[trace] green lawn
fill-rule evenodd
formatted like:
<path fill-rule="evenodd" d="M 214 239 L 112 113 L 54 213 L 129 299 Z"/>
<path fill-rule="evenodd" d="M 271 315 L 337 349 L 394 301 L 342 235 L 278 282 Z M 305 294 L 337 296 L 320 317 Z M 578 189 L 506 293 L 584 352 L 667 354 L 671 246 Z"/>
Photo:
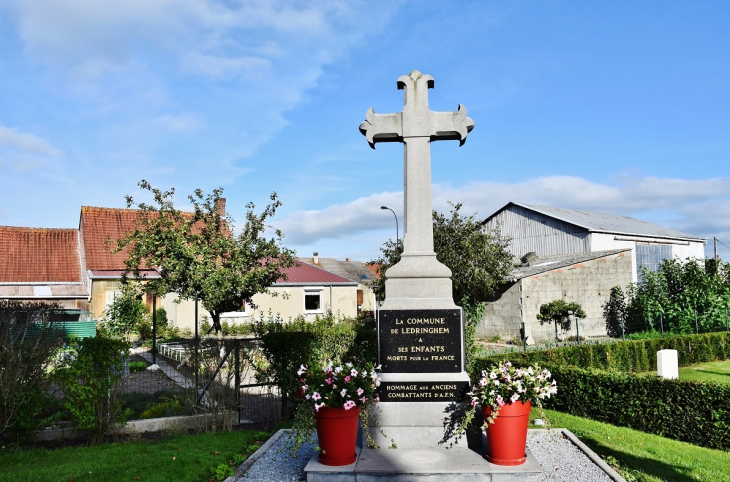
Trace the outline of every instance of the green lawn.
<path fill-rule="evenodd" d="M 730 383 L 730 360 L 723 361 L 711 362 L 679 368 L 679 380 L 697 380 L 712 381 L 720 383 Z"/>
<path fill-rule="evenodd" d="M 629 481 L 633 480 L 654 482 L 659 481 L 684 482 L 695 481 L 718 482 L 730 482 L 730 452 L 705 448 L 626 428 L 611 425 L 546 409 L 546 415 L 554 427 L 567 428 L 607 462 L 615 468 Z"/>
<path fill-rule="evenodd" d="M 263 432 L 236 430 L 238 431 L 193 435 L 174 435 L 159 441 L 137 441 L 94 446 L 72 447 L 54 450 L 32 449 L 8 453 L 5 447 L 0 452 L 0 481 L 68 482 L 137 481 L 182 482 L 186 481 L 197 482 L 209 480 L 213 474 L 211 469 L 231 461 L 238 455 L 238 463 L 232 463 L 233 469 L 242 462 L 240 455 L 248 456 L 271 435 Z"/>

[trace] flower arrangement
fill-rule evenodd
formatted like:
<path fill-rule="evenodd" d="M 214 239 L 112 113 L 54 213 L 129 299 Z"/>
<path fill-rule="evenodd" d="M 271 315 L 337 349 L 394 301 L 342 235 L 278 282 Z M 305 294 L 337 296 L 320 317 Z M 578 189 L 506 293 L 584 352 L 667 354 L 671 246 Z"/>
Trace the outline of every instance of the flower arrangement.
<path fill-rule="evenodd" d="M 370 447 L 377 448 L 378 446 L 368 430 L 371 419 L 371 409 L 379 400 L 377 389 L 380 385 L 380 378 L 378 372 L 380 366 L 376 367 L 369 363 L 362 366 L 355 366 L 352 362 L 336 366 L 331 363 L 325 366 L 315 365 L 309 367 L 302 364 L 297 372 L 299 378 L 298 397 L 300 402 L 295 414 L 293 441 L 290 452 L 294 454 L 303 443 L 312 441 L 316 422 L 316 415 L 321 410 L 327 408 L 362 409 L 360 416 L 364 434 Z M 376 421 L 375 426 L 380 434 L 385 436 Z"/>
<path fill-rule="evenodd" d="M 371 363 L 359 368 L 350 363 L 338 366 L 330 364 L 324 367 L 314 367 L 310 369 L 303 364 L 296 373 L 300 377 L 298 395 L 305 405 L 310 405 L 316 413 L 322 408 L 330 408 L 343 407 L 346 411 L 356 407 L 362 408 L 379 401 L 376 390 L 380 383 L 380 379 L 376 370 L 380 367 L 373 367 Z"/>
<path fill-rule="evenodd" d="M 471 398 L 472 409 L 479 403 L 484 407 L 488 405 L 491 409 L 485 423 L 493 423 L 498 416 L 500 408 L 507 404 L 511 404 L 520 401 L 524 403 L 529 401 L 541 408 L 541 400 L 548 398 L 552 395 L 557 393 L 557 384 L 555 380 L 551 380 L 551 373 L 546 369 L 541 369 L 538 365 L 530 366 L 526 368 L 515 368 L 510 361 L 504 361 L 501 365 L 493 367 L 488 371 L 482 371 L 481 378 L 469 394 Z"/>

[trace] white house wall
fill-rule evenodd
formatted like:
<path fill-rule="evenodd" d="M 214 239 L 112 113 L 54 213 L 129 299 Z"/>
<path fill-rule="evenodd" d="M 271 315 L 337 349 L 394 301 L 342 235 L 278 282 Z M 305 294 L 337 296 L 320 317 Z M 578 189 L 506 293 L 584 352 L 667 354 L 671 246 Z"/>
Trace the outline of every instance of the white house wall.
<path fill-rule="evenodd" d="M 700 242 L 677 240 L 671 240 L 658 238 L 637 236 L 602 233 L 590 233 L 589 237 L 590 247 L 590 251 L 600 251 L 627 248 L 631 248 L 632 270 L 632 282 L 637 283 L 636 243 L 646 243 L 657 242 L 669 244 L 672 250 L 672 256 L 681 260 L 688 258 L 695 258 L 704 259 L 704 243 Z M 628 241 L 626 238 L 633 239 Z"/>

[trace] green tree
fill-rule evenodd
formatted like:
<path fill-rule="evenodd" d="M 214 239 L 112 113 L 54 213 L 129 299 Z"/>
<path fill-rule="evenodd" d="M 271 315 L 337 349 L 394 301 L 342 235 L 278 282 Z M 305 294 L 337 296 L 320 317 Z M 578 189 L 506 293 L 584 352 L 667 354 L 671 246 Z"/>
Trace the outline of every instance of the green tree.
<path fill-rule="evenodd" d="M 139 284 L 128 283 L 122 284 L 122 291 L 105 310 L 105 317 L 106 331 L 109 336 L 116 338 L 122 338 L 128 336 L 132 331 L 137 329 L 138 325 L 144 320 L 150 309 L 142 302 L 140 288 Z"/>
<path fill-rule="evenodd" d="M 467 350 L 467 363 L 470 364 L 473 356 L 476 325 L 482 318 L 487 301 L 494 297 L 501 285 L 505 282 L 513 267 L 513 257 L 507 250 L 510 239 L 502 237 L 498 229 L 485 233 L 482 223 L 474 215 L 466 216 L 460 213 L 462 203 L 450 204 L 452 208 L 448 215 L 433 211 L 434 250 L 438 260 L 452 271 L 453 298 L 465 311 L 465 331 Z M 378 300 L 382 301 L 385 297 L 386 270 L 400 260 L 403 249 L 402 243 L 389 240 L 381 248 L 381 257 L 371 262 L 379 266 L 379 278 L 372 286 Z"/>
<path fill-rule="evenodd" d="M 626 332 L 627 305 L 626 296 L 620 285 L 611 288 L 609 299 L 603 306 L 604 312 L 604 317 L 606 324 L 607 334 L 612 337 L 619 337 Z"/>
<path fill-rule="evenodd" d="M 571 324 L 570 315 L 583 319 L 586 318 L 586 314 L 579 303 L 574 302 L 568 303 L 561 299 L 558 299 L 541 305 L 536 318 L 542 322 L 555 322 L 556 339 L 558 335 L 558 325 L 563 330 L 570 330 Z"/>
<path fill-rule="evenodd" d="M 730 306 L 730 263 L 724 263 L 713 260 L 687 259 L 683 261 L 676 258 L 663 261 L 655 273 L 644 269 L 639 283 L 631 286 L 629 292 L 628 310 L 633 330 L 659 330 L 659 316 L 662 316 L 665 330 L 675 333 L 693 333 L 697 330 L 707 332 L 725 329 L 725 312 Z M 698 321 L 695 325 L 695 315 Z"/>
<path fill-rule="evenodd" d="M 129 255 L 126 262 L 127 270 L 139 278 L 144 268 L 155 267 L 160 275 L 159 279 L 150 279 L 145 288 L 157 294 L 176 293 L 182 299 L 199 299 L 211 316 L 216 333 L 221 331 L 220 316 L 223 312 L 240 311 L 245 303 L 255 307 L 251 297 L 258 293 L 268 293 L 275 297 L 277 292 L 269 292 L 270 285 L 286 275 L 283 270 L 296 264 L 295 253 L 282 245 L 283 236 L 280 230 L 273 230 L 273 237 L 268 239 L 264 237 L 268 219 L 274 216 L 281 204 L 275 192 L 270 195 L 271 202 L 257 215 L 253 203 L 247 204 L 246 220 L 239 234 L 232 233 L 233 220 L 230 215 L 222 216 L 218 209 L 223 189 L 217 189 L 206 195 L 199 189 L 188 197 L 194 212 L 182 212 L 173 206 L 174 188 L 169 191 L 160 191 L 143 180 L 138 185 L 153 194 L 154 204 L 134 203 L 132 196 L 127 196 L 127 206 L 139 209 L 135 230 L 118 240 L 115 252 L 126 249 Z"/>

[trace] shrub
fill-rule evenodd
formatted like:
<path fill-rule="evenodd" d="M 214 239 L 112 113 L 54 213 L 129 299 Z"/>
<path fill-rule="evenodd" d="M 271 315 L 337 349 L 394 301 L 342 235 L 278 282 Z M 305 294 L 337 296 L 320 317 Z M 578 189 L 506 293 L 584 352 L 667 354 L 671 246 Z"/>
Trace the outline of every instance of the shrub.
<path fill-rule="evenodd" d="M 122 341 L 97 336 L 76 341 L 71 346 L 71 354 L 64 364 L 56 370 L 55 377 L 64 395 L 64 405 L 79 428 L 90 431 L 93 443 L 98 443 L 111 427 L 124 421 L 121 404 L 117 398 L 117 382 L 123 374 L 124 364 L 128 355 L 129 343 Z"/>
<path fill-rule="evenodd" d="M 550 370 L 559 387 L 558 395 L 545 403 L 546 407 L 616 425 L 628 427 L 714 449 L 730 450 L 730 384 L 719 384 L 711 382 L 668 380 L 650 376 L 637 376 L 615 371 L 611 372 L 564 366 L 551 366 Z"/>
<path fill-rule="evenodd" d="M 41 415 L 46 407 L 50 382 L 47 371 L 54 355 L 63 343 L 63 332 L 53 328 L 52 320 L 60 306 L 40 303 L 0 300 L 0 437 L 9 436 L 15 444 L 23 440 L 30 431 L 36 428 L 41 421 Z"/>
<path fill-rule="evenodd" d="M 140 419 L 145 419 L 165 417 L 174 416 L 183 414 L 184 410 L 181 399 L 175 394 L 172 398 L 162 397 L 162 401 L 158 403 L 149 405 L 140 415 Z"/>
<path fill-rule="evenodd" d="M 296 372 L 301 365 L 312 365 L 332 363 L 339 365 L 347 361 L 360 366 L 377 359 L 377 340 L 374 320 L 370 318 L 337 321 L 331 313 L 313 322 L 307 322 L 301 317 L 290 323 L 275 322 L 269 323 L 259 323 L 254 330 L 262 342 L 262 350 L 269 364 L 268 369 L 269 380 L 278 384 L 289 400 L 296 400 L 298 378 Z"/>
<path fill-rule="evenodd" d="M 119 338 L 125 337 L 132 331 L 137 329 L 138 325 L 145 320 L 145 316 L 149 314 L 149 308 L 142 301 L 139 287 L 131 284 L 123 284 L 120 296 L 117 296 L 105 311 L 105 331 L 110 337 Z"/>
<path fill-rule="evenodd" d="M 555 365 L 563 365 L 630 372 L 656 371 L 656 352 L 663 349 L 674 349 L 678 351 L 679 365 L 684 366 L 711 361 L 730 359 L 730 333 L 722 332 L 696 335 L 681 335 L 621 342 L 588 344 L 544 350 L 492 355 L 480 358 L 476 362 L 472 373 L 479 373 L 493 364 L 499 363 L 505 356 L 518 366 L 527 366 L 535 363 Z"/>
<path fill-rule="evenodd" d="M 147 363 L 143 361 L 135 361 L 128 364 L 129 370 L 132 373 L 144 371 L 147 369 Z"/>

